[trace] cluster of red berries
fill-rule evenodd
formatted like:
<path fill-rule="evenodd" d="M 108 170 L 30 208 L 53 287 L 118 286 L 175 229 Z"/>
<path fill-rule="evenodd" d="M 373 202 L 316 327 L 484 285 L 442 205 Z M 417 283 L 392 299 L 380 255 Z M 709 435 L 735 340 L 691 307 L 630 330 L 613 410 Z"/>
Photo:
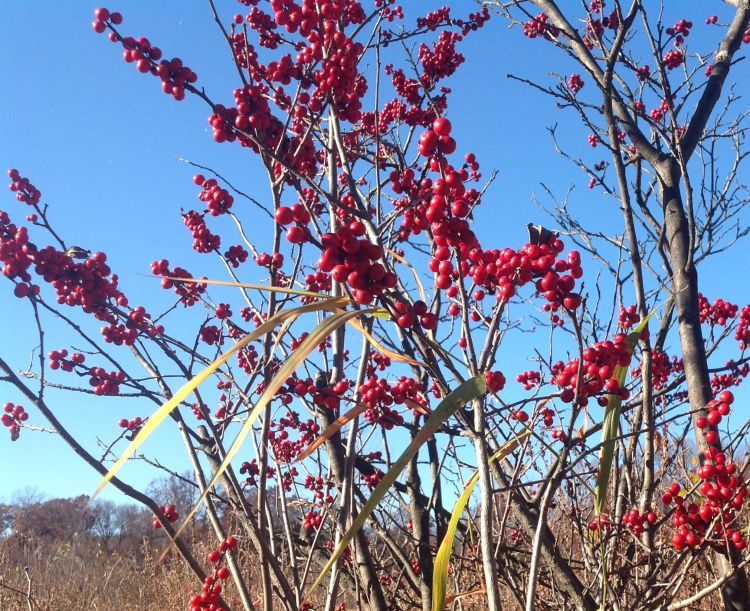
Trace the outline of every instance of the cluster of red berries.
<path fill-rule="evenodd" d="M 301 420 L 298 413 L 290 410 L 287 414 L 276 422 L 272 422 L 269 437 L 276 460 L 280 462 L 290 462 L 307 446 L 311 443 L 320 431 L 319 425 L 311 418 Z M 289 431 L 299 431 L 299 437 L 295 440 L 289 439 Z M 318 391 L 309 391 L 313 394 Z"/>
<path fill-rule="evenodd" d="M 168 260 L 164 259 L 151 263 L 151 271 L 154 275 L 165 276 L 161 282 L 162 288 L 168 289 L 173 288 L 183 304 L 187 306 L 192 306 L 200 299 L 200 295 L 206 291 L 207 285 L 199 283 L 174 281 L 166 277 L 167 276 L 178 278 L 193 278 L 190 273 L 182 268 L 176 267 L 170 270 Z"/>
<path fill-rule="evenodd" d="M 240 468 L 240 474 L 246 475 L 246 483 L 251 486 L 256 484 L 256 477 L 261 473 L 256 459 L 252 459 L 251 461 L 244 461 Z M 267 477 L 272 477 L 275 472 L 272 467 L 267 467 L 266 474 Z"/>
<path fill-rule="evenodd" d="M 654 389 L 658 391 L 664 389 L 667 385 L 670 378 L 684 370 L 682 359 L 674 356 L 670 359 L 669 355 L 664 352 L 657 349 L 652 349 L 651 376 L 651 383 Z M 635 377 L 639 377 L 641 373 L 640 363 L 637 368 L 633 369 L 632 374 Z"/>
<path fill-rule="evenodd" d="M 698 295 L 699 319 L 701 323 L 707 323 L 712 326 L 715 325 L 724 326 L 737 315 L 739 307 L 718 297 L 712 305 L 700 292 Z"/>
<path fill-rule="evenodd" d="M 582 89 L 585 83 L 579 74 L 575 73 L 570 76 L 568 82 L 568 86 L 573 93 L 576 93 Z"/>
<path fill-rule="evenodd" d="M 209 345 L 223 345 L 224 337 L 219 326 L 214 325 L 203 325 L 200 330 L 200 340 Z"/>
<path fill-rule="evenodd" d="M 309 510 L 304 514 L 303 527 L 304 529 L 309 531 L 317 528 L 321 525 L 323 520 L 323 516 L 319 513 L 313 510 Z"/>
<path fill-rule="evenodd" d="M 559 33 L 558 28 L 552 24 L 548 23 L 548 16 L 544 13 L 539 13 L 537 16 L 524 23 L 523 30 L 524 35 L 530 38 L 534 38 L 541 36 L 546 39 L 550 40 L 557 37 Z"/>
<path fill-rule="evenodd" d="M 665 114 L 669 111 L 669 104 L 666 100 L 662 100 L 659 107 L 652 109 L 649 113 L 650 118 L 656 122 L 660 122 L 663 118 Z"/>
<path fill-rule="evenodd" d="M 506 379 L 504 375 L 499 371 L 487 371 L 485 374 L 486 387 L 489 392 L 496 393 L 503 389 L 506 383 Z"/>
<path fill-rule="evenodd" d="M 164 326 L 160 324 L 153 324 L 149 315 L 145 309 L 140 305 L 128 312 L 127 321 L 123 323 L 112 322 L 108 325 L 101 327 L 101 333 L 105 341 L 117 345 L 133 345 L 140 334 L 144 333 L 152 337 L 164 333 Z"/>
<path fill-rule="evenodd" d="M 39 204 L 41 197 L 41 192 L 32 184 L 28 178 L 22 177 L 17 169 L 10 169 L 7 174 L 12 182 L 9 187 L 11 191 L 16 193 L 16 199 L 29 205 L 36 206 Z"/>
<path fill-rule="evenodd" d="M 675 36 L 675 40 L 674 44 L 678 46 L 682 45 L 685 37 L 689 36 L 690 30 L 693 26 L 693 22 L 683 19 L 681 19 L 671 27 L 666 29 L 666 34 L 669 36 Z"/>
<path fill-rule="evenodd" d="M 118 12 L 111 12 L 105 8 L 97 8 L 95 11 L 95 19 L 92 23 L 92 27 L 96 33 L 103 33 L 106 29 L 107 22 L 110 22 L 114 25 L 118 25 L 122 23 L 122 15 Z"/>
<path fill-rule="evenodd" d="M 396 399 L 393 393 L 393 389 L 387 380 L 373 375 L 367 378 L 359 388 L 359 393 L 362 403 L 367 406 L 364 414 L 367 421 L 372 424 L 378 424 L 387 430 L 391 430 L 395 426 L 400 426 L 404 421 L 403 415 L 390 407 L 396 403 Z M 399 402 L 403 404 L 403 395 Z"/>
<path fill-rule="evenodd" d="M 427 84 L 438 81 L 453 74 L 465 60 L 464 56 L 456 51 L 456 43 L 463 39 L 463 35 L 445 29 L 439 35 L 432 48 L 423 42 L 419 47 L 418 58 L 424 70 L 423 74 L 428 77 Z"/>
<path fill-rule="evenodd" d="M 286 237 L 290 243 L 297 244 L 307 242 L 309 238 L 309 231 L 307 227 L 311 219 L 311 214 L 303 203 L 299 202 L 290 207 L 286 206 L 281 206 L 276 210 L 275 217 L 276 221 L 281 225 L 285 226 L 295 222 L 295 224 L 287 230 Z"/>
<path fill-rule="evenodd" d="M 639 81 L 647 81 L 650 77 L 650 68 L 648 65 L 644 65 L 636 69 L 636 75 Z"/>
<path fill-rule="evenodd" d="M 230 570 L 225 566 L 219 566 L 219 564 L 224 558 L 228 550 L 233 550 L 237 548 L 237 539 L 231 535 L 221 542 L 218 548 L 211 551 L 207 556 L 207 561 L 214 565 L 213 574 L 207 576 L 204 580 L 201 593 L 193 596 L 190 601 L 188 611 L 224 611 L 225 608 L 220 603 L 221 598 L 222 586 L 220 582 L 230 577 Z"/>
<path fill-rule="evenodd" d="M 607 340 L 599 342 L 583 351 L 582 378 L 579 388 L 578 405 L 586 406 L 590 397 L 601 395 L 598 400 L 600 405 L 606 406 L 608 401 L 607 396 L 602 393 L 619 395 L 623 399 L 627 399 L 629 395 L 628 389 L 620 386 L 615 374 L 617 366 L 628 367 L 632 357 L 625 334 L 620 333 L 615 336 L 612 341 Z M 557 362 L 552 367 L 552 382 L 562 389 L 560 399 L 564 402 L 569 403 L 574 399 L 576 390 L 579 365 L 579 359 L 573 359 L 567 363 Z"/>
<path fill-rule="evenodd" d="M 422 300 L 416 300 L 413 304 L 408 302 L 399 300 L 395 302 L 394 307 L 396 314 L 396 322 L 402 328 L 410 328 L 418 325 L 427 330 L 434 330 L 437 325 L 437 319 L 436 315 L 429 311 L 427 306 Z M 441 264 L 446 263 L 450 262 L 444 260 Z"/>
<path fill-rule="evenodd" d="M 705 23 L 710 25 L 711 24 L 716 24 L 718 21 L 718 16 L 716 15 L 711 15 L 705 19 Z"/>
<path fill-rule="evenodd" d="M 393 426 L 403 424 L 404 418 L 389 406 L 396 405 L 402 405 L 409 402 L 427 409 L 427 400 L 419 383 L 413 378 L 405 376 L 400 376 L 399 380 L 392 384 L 385 379 L 377 376 L 374 368 L 368 370 L 368 377 L 359 388 L 359 394 L 362 401 L 368 408 L 364 414 L 370 423 L 378 423 L 390 430 Z"/>
<path fill-rule="evenodd" d="M 555 410 L 549 407 L 542 405 L 539 413 L 545 426 L 545 427 L 549 428 L 553 426 L 554 422 L 554 418 L 556 414 Z"/>
<path fill-rule="evenodd" d="M 741 384 L 744 378 L 750 375 L 750 363 L 746 362 L 739 364 L 731 359 L 726 362 L 727 373 L 715 373 L 711 380 L 711 385 L 715 392 L 719 392 L 722 390 L 727 389 L 733 386 L 737 386 Z"/>
<path fill-rule="evenodd" d="M 635 305 L 628 305 L 630 306 L 620 308 L 618 318 L 618 322 L 621 330 L 627 331 L 640 322 L 640 314 L 638 313 Z"/>
<path fill-rule="evenodd" d="M 747 484 L 743 482 L 735 464 L 728 461 L 726 455 L 718 448 L 719 436 L 715 428 L 729 411 L 735 397 L 730 391 L 724 391 L 707 406 L 707 415 L 696 418 L 696 425 L 704 431 L 704 437 L 709 446 L 704 453 L 704 461 L 696 472 L 702 482 L 697 491 L 702 499 L 700 503 L 686 503 L 686 496 L 681 495 L 682 487 L 677 483 L 672 483 L 662 497 L 664 505 L 676 504 L 673 522 L 677 529 L 672 541 L 674 548 L 678 551 L 708 543 L 722 548 L 730 543 L 740 550 L 744 549 L 747 543 L 742 532 L 735 524 L 735 513 L 742 508 L 747 491 Z"/>
<path fill-rule="evenodd" d="M 536 386 L 540 385 L 542 381 L 542 376 L 540 372 L 536 370 L 528 370 L 517 375 L 516 380 L 523 385 L 525 390 L 530 390 Z"/>
<path fill-rule="evenodd" d="M 118 322 L 121 312 L 115 311 L 115 307 L 128 308 L 128 299 L 118 288 L 118 276 L 112 273 L 105 254 L 100 252 L 80 254 L 81 249 L 73 248 L 61 252 L 50 245 L 40 249 L 29 241 L 27 228 L 14 226 L 6 213 L 0 211 L 0 258 L 3 262 L 3 274 L 12 279 L 20 279 L 13 292 L 19 297 L 39 294 L 39 287 L 31 283 L 31 268 L 55 289 L 58 303 L 73 307 L 80 306 L 84 311 L 107 323 L 100 329 L 105 341 L 117 344 L 133 345 L 139 333 L 144 332 L 153 335 L 162 333 L 164 329 L 162 325 L 153 325 L 147 312 L 141 305 L 127 311 L 127 320 L 123 323 Z M 10 189 L 20 188 L 28 203 L 32 188 L 25 178 L 21 178 L 17 170 L 10 170 L 9 174 L 14 181 Z M 58 363 L 64 371 L 70 371 L 73 364 L 83 364 L 83 355 L 76 355 L 67 362 L 66 355 L 50 359 Z M 79 263 L 78 258 L 86 259 Z"/>
<path fill-rule="evenodd" d="M 17 227 L 11 222 L 7 212 L 0 210 L 0 260 L 3 264 L 3 275 L 12 280 L 19 279 L 13 290 L 13 294 L 21 299 L 29 295 L 34 296 L 39 294 L 39 286 L 31 283 L 31 275 L 28 270 L 33 260 L 28 251 L 34 252 L 37 248 L 29 242 L 29 234 L 25 227 Z"/>
<path fill-rule="evenodd" d="M 166 518 L 170 523 L 175 523 L 179 519 L 179 515 L 177 511 L 175 506 L 170 504 L 165 506 L 159 506 L 159 510 Z M 159 519 L 155 513 L 152 518 L 152 524 L 153 528 L 158 529 L 162 527 L 161 523 Z"/>
<path fill-rule="evenodd" d="M 316 504 L 321 504 L 324 502 L 327 504 L 333 503 L 333 499 L 332 495 L 326 493 L 326 490 L 334 485 L 332 482 L 320 476 L 315 476 L 308 474 L 305 478 L 304 483 L 304 487 L 309 490 L 313 491 L 313 495 L 316 500 Z"/>
<path fill-rule="evenodd" d="M 359 221 L 354 221 L 347 225 L 343 225 L 337 229 L 336 233 L 325 233 L 321 240 L 323 251 L 318 261 L 318 267 L 322 272 L 331 273 L 334 280 L 348 284 L 351 288 L 354 297 L 358 303 L 369 304 L 386 290 L 394 288 L 397 283 L 397 277 L 393 272 L 389 272 L 379 261 L 384 255 L 382 247 L 362 237 L 365 233 L 365 225 Z"/>
<path fill-rule="evenodd" d="M 723 417 L 727 416 L 730 412 L 734 397 L 731 391 L 726 390 L 719 394 L 718 401 L 712 401 L 706 406 L 707 416 L 701 416 L 696 419 L 696 424 L 699 428 L 704 429 L 710 427 L 714 429 L 721 423 Z M 718 434 L 713 430 L 709 430 L 704 433 L 707 443 L 712 445 L 718 442 Z"/>
<path fill-rule="evenodd" d="M 18 439 L 22 425 L 22 423 L 28 419 L 28 414 L 22 406 L 7 402 L 3 405 L 3 412 L 0 419 L 3 425 L 9 429 L 11 440 L 14 441 Z"/>
<path fill-rule="evenodd" d="M 194 210 L 182 213 L 183 222 L 191 232 L 194 240 L 192 245 L 193 249 L 200 253 L 208 253 L 213 252 L 221 247 L 221 240 L 220 236 L 211 232 L 207 226 L 203 214 Z"/>
<path fill-rule="evenodd" d="M 77 352 L 72 354 L 69 359 L 67 358 L 69 354 L 67 349 L 62 349 L 58 350 L 53 350 L 48 353 L 49 362 L 48 363 L 50 369 L 54 370 L 61 369 L 62 371 L 69 372 L 73 371 L 75 365 L 79 365 L 85 363 L 85 356 L 82 354 Z"/>
<path fill-rule="evenodd" d="M 202 187 L 198 197 L 200 201 L 206 202 L 207 208 L 207 212 L 214 216 L 218 216 L 227 212 L 232 206 L 234 202 L 233 196 L 225 189 L 221 187 L 216 179 L 212 178 L 207 179 L 201 174 L 197 174 L 192 178 L 195 185 Z"/>
<path fill-rule="evenodd" d="M 438 152 L 445 155 L 453 153 L 456 148 L 456 142 L 450 135 L 452 126 L 448 118 L 440 117 L 433 122 L 432 127 L 421 134 L 418 145 L 418 151 L 422 156 L 429 157 Z"/>
<path fill-rule="evenodd" d="M 678 67 L 684 63 L 685 57 L 684 53 L 676 49 L 672 49 L 667 52 L 663 57 L 662 61 L 666 67 L 670 70 L 674 69 Z"/>
<path fill-rule="evenodd" d="M 735 338 L 739 343 L 740 350 L 744 350 L 750 343 L 750 305 L 746 305 L 741 310 L 738 317 L 738 324 L 735 333 Z"/>
<path fill-rule="evenodd" d="M 185 96 L 185 87 L 197 82 L 197 75 L 183 64 L 182 59 L 163 60 L 161 48 L 154 46 L 145 36 L 135 39 L 131 37 L 121 37 L 112 26 L 122 24 L 122 17 L 120 13 L 114 12 L 110 13 L 106 8 L 97 8 L 95 12 L 95 20 L 92 24 L 93 29 L 98 33 L 104 33 L 108 27 L 111 31 L 109 37 L 112 42 L 121 42 L 124 49 L 123 58 L 127 63 L 134 63 L 140 73 L 149 73 L 160 78 L 162 82 L 162 90 L 166 93 L 173 96 L 175 100 L 182 100 Z"/>
<path fill-rule="evenodd" d="M 637 508 L 632 508 L 623 515 L 622 522 L 637 536 L 641 535 L 645 529 L 655 524 L 658 518 L 656 512 L 650 511 L 640 513 Z"/>
<path fill-rule="evenodd" d="M 102 367 L 93 367 L 88 371 L 89 379 L 89 385 L 93 387 L 95 394 L 100 395 L 110 395 L 108 396 L 118 395 L 120 390 L 119 385 L 126 379 L 126 375 L 124 371 L 107 372 Z"/>
<path fill-rule="evenodd" d="M 10 279 L 20 279 L 13 292 L 19 297 L 39 294 L 39 287 L 31 283 L 29 270 L 33 264 L 35 272 L 56 289 L 58 303 L 82 307 L 85 312 L 94 314 L 102 320 L 111 320 L 112 316 L 107 310 L 110 300 L 121 306 L 127 305 L 127 300 L 117 288 L 117 276 L 111 274 L 104 253 L 95 253 L 82 262 L 77 262 L 69 255 L 50 246 L 39 249 L 29 241 L 27 228 L 14 226 L 5 212 L 0 214 L 0 259 L 3 263 L 3 274 Z M 38 192 L 13 168 L 8 173 L 12 181 L 10 188 L 18 192 L 17 197 L 36 206 L 31 200 L 33 193 Z"/>
<path fill-rule="evenodd" d="M 146 421 L 139 416 L 132 419 L 122 418 L 118 421 L 118 426 L 126 430 L 127 432 L 126 438 L 131 441 L 135 438 L 142 428 Z"/>
<path fill-rule="evenodd" d="M 364 49 L 362 44 L 354 41 L 333 25 L 331 20 L 332 27 L 324 35 L 323 45 L 311 45 L 309 54 L 310 60 L 322 61 L 321 67 L 315 71 L 313 78 L 318 89 L 313 94 L 314 98 L 324 98 L 328 95 L 332 95 L 334 106 L 342 119 L 354 123 L 359 120 L 361 108 L 361 98 L 366 90 L 366 83 L 357 70 L 359 58 Z M 324 58 L 324 48 L 328 56 Z"/>
<path fill-rule="evenodd" d="M 266 97 L 268 90 L 264 85 L 248 85 L 242 88 L 234 90 L 234 96 L 237 106 L 228 108 L 222 105 L 215 105 L 213 113 L 209 116 L 208 121 L 212 128 L 213 139 L 218 143 L 239 141 L 244 146 L 257 150 L 257 146 L 249 134 L 252 129 L 255 138 L 267 142 L 273 133 L 278 137 L 278 123 L 272 114 Z"/>
<path fill-rule="evenodd" d="M 378 468 L 372 473 L 363 477 L 364 481 L 368 489 L 372 490 L 376 488 L 382 479 L 384 475 L 383 471 Z"/>
<path fill-rule="evenodd" d="M 223 420 L 230 417 L 234 414 L 234 409 L 235 405 L 234 401 L 225 394 L 226 393 L 221 393 L 219 397 L 219 404 L 214 414 L 215 418 L 218 420 Z"/>

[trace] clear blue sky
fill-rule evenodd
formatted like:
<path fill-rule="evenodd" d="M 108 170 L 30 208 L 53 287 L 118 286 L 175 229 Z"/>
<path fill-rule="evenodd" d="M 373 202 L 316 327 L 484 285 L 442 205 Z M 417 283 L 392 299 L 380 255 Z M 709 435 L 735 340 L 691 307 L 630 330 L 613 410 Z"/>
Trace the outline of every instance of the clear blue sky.
<path fill-rule="evenodd" d="M 4 81 L 0 93 L 0 169 L 16 167 L 41 189 L 57 231 L 70 242 L 107 253 L 132 304 L 142 303 L 151 311 L 167 301 L 147 272 L 150 261 L 165 257 L 198 273 L 217 276 L 221 268 L 190 250 L 191 239 L 179 216 L 179 210 L 197 206 L 197 191 L 191 180 L 194 170 L 175 159 L 179 156 L 216 168 L 246 192 L 265 198 L 264 182 L 253 157 L 238 147 L 213 143 L 207 122 L 208 106 L 190 96 L 179 104 L 161 92 L 157 79 L 142 75 L 121 60 L 121 48 L 91 30 L 94 3 L 69 1 L 5 2 L 0 5 L 0 59 Z M 448 112 L 461 150 L 475 151 L 486 177 L 493 168 L 500 172 L 484 203 L 476 229 L 486 244 L 519 246 L 525 239 L 525 223 L 544 218 L 530 200 L 542 180 L 562 196 L 570 185 L 576 205 L 590 208 L 592 224 L 605 222 L 600 207 L 613 205 L 585 187 L 589 179 L 554 153 L 546 128 L 559 121 L 563 138 L 576 137 L 577 151 L 591 158 L 585 146 L 585 132 L 546 97 L 505 77 L 509 71 L 545 81 L 548 70 L 567 75 L 572 71 L 547 43 L 528 40 L 496 18 L 462 46 L 468 61 L 449 83 L 454 89 Z M 123 33 L 147 36 L 170 57 L 179 56 L 198 73 L 201 85 L 218 101 L 230 102 L 237 78 L 207 3 L 164 0 L 149 2 L 122 1 L 107 7 L 124 13 Z M 4 430 L 0 432 L 0 500 L 15 490 L 34 486 L 50 496 L 91 493 L 99 477 L 51 434 L 25 432 L 12 444 Z M 96 454 L 96 439 L 110 440 L 119 417 L 147 416 L 155 407 L 147 403 L 140 408 L 117 399 L 98 400 L 54 393 L 49 396 L 64 423 Z M 0 347 L 19 369 L 27 366 L 36 342 L 27 304 L 13 298 L 7 280 L 0 295 Z M 175 432 L 169 424 L 148 443 L 148 450 L 179 471 L 186 468 Z M 6 190 L 0 206 L 20 222 L 26 213 Z M 125 478 L 137 484 L 155 475 L 141 465 L 127 468 Z M 699 12 L 692 42 L 698 43 L 714 33 L 702 25 L 703 14 Z M 439 7 L 441 2 L 403 2 L 413 18 L 424 7 Z M 476 10 L 473 1 L 451 2 L 457 13 Z M 48 349 L 67 346 L 64 334 L 48 338 Z M 219 0 L 228 17 L 241 7 L 234 2 Z M 0 401 L 21 399 L 6 387 L 0 387 Z M 30 408 L 32 424 L 44 425 L 40 415 Z M 686 3 L 702 12 L 704 3 Z M 717 2 L 710 4 L 717 12 L 726 10 Z M 119 498 L 111 486 L 105 496 Z"/>

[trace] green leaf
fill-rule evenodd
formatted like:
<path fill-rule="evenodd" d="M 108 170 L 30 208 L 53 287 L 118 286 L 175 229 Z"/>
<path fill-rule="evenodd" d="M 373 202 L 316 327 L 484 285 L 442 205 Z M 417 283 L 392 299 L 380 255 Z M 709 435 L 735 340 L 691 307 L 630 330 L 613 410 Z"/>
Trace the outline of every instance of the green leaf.
<path fill-rule="evenodd" d="M 416 455 L 420 446 L 433 436 L 440 426 L 460 407 L 486 393 L 485 375 L 481 374 L 464 382 L 447 396 L 443 400 L 434 411 L 402 454 L 382 479 L 358 514 L 347 532 L 312 586 L 311 591 L 315 589 L 322 581 L 325 575 L 332 567 L 383 498 L 412 458 Z"/>

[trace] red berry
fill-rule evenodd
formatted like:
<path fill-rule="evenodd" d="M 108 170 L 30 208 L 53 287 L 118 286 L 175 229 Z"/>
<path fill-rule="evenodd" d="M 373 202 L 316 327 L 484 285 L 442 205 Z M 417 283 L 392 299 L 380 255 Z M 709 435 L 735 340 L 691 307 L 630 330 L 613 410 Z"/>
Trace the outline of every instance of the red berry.
<path fill-rule="evenodd" d="M 286 225 L 290 223 L 294 220 L 294 215 L 292 209 L 289 207 L 284 206 L 280 206 L 276 211 L 275 215 L 275 219 L 282 225 Z"/>
<path fill-rule="evenodd" d="M 207 555 L 207 559 L 210 563 L 214 563 L 218 562 L 221 558 L 221 552 L 217 549 L 213 550 Z"/>
<path fill-rule="evenodd" d="M 447 119 L 443 117 L 435 119 L 432 125 L 434 132 L 440 136 L 444 136 L 446 137 L 450 135 L 452 127 L 451 122 Z"/>

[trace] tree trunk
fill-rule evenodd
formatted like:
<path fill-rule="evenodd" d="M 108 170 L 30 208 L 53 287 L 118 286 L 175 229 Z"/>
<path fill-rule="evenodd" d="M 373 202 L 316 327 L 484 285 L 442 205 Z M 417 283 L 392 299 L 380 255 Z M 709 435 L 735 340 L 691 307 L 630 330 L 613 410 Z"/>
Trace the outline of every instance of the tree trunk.
<path fill-rule="evenodd" d="M 670 158 L 660 167 L 662 205 L 672 271 L 672 290 L 678 321 L 678 327 L 689 402 L 692 412 L 694 425 L 697 418 L 706 415 L 706 405 L 713 399 L 704 340 L 699 318 L 698 301 L 698 277 L 696 268 L 691 262 L 688 224 L 680 190 L 680 170 L 676 159 Z M 737 570 L 732 578 L 720 590 L 726 611 L 750 610 L 750 591 L 745 570 Z M 717 566 L 726 574 L 731 573 L 739 561 L 739 555 L 734 548 L 730 547 L 732 553 L 728 556 L 716 551 Z M 694 426 L 697 444 L 701 453 L 700 460 L 704 460 L 703 452 L 708 448 L 702 429 Z"/>

